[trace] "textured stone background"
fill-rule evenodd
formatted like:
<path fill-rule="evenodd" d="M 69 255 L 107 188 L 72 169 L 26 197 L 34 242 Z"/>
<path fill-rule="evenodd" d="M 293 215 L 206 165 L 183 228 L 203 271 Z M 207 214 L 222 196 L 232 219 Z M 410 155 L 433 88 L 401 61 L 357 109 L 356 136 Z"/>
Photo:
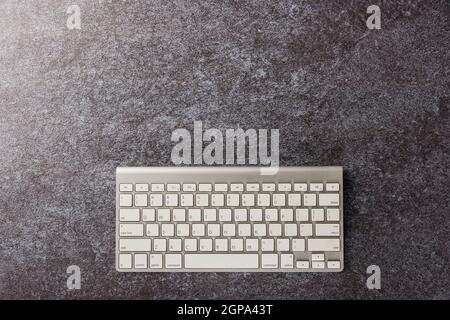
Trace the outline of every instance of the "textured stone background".
<path fill-rule="evenodd" d="M 264 298 L 287 299 L 320 298 L 406 298 L 449 299 L 449 203 L 450 5 L 448 1 L 338 1 L 252 0 L 192 1 L 136 0 L 118 1 L 73 0 L 67 1 L 1 0 L 0 11 L 0 298 L 125 298 L 129 299 L 196 298 Z M 118 274 L 114 268 L 115 167 L 170 165 L 171 131 L 181 127 L 191 128 L 194 120 L 202 120 L 205 127 L 232 128 L 281 128 L 281 165 L 323 165 L 342 164 L 345 168 L 345 272 L 338 274 L 280 274 L 274 273 Z M 369 31 L 365 25 L 367 6 L 376 2 L 381 5 L 383 22 L 381 31 Z M 78 264 L 82 270 L 82 290 L 69 292 L 65 287 L 67 265 Z M 367 291 L 365 268 L 374 263 L 382 268 L 382 291 Z M 81 5 L 82 30 L 67 30 L 65 9 L 71 4 Z"/>

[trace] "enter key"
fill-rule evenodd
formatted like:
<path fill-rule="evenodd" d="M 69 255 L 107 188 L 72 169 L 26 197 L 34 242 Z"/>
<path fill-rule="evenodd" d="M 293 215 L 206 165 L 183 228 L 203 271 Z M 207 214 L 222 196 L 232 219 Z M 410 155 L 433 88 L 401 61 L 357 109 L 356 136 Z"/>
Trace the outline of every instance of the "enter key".
<path fill-rule="evenodd" d="M 339 236 L 340 234 L 340 225 L 338 224 L 317 224 L 315 225 L 316 231 L 316 236 Z"/>

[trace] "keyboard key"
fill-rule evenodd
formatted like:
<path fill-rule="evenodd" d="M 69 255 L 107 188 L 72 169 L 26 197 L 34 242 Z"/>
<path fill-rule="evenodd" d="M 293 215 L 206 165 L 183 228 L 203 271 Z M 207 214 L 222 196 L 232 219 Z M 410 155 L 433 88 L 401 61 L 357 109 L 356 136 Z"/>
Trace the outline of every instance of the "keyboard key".
<path fill-rule="evenodd" d="M 148 254 L 135 254 L 134 257 L 134 267 L 137 269 L 146 269 L 148 264 L 147 255 Z"/>
<path fill-rule="evenodd" d="M 177 236 L 181 237 L 185 237 L 189 236 L 189 231 L 190 225 L 188 224 L 177 224 Z"/>
<path fill-rule="evenodd" d="M 296 221 L 301 222 L 310 220 L 309 219 L 308 209 L 296 209 Z"/>
<path fill-rule="evenodd" d="M 142 224 L 120 224 L 119 228 L 119 232 L 120 236 L 125 237 L 142 237 L 144 232 L 144 225 Z"/>
<path fill-rule="evenodd" d="M 291 184 L 289 183 L 282 183 L 278 184 L 278 191 L 283 192 L 287 192 L 291 191 Z"/>
<path fill-rule="evenodd" d="M 171 216 L 170 215 L 170 209 L 158 209 L 157 212 L 157 220 L 161 222 L 166 222 L 170 221 Z"/>
<path fill-rule="evenodd" d="M 308 251 L 340 251 L 340 241 L 339 237 L 334 239 L 308 239 L 308 245 L 307 247 Z"/>
<path fill-rule="evenodd" d="M 232 237 L 236 236 L 235 235 L 235 224 L 223 224 L 222 226 L 222 230 L 223 236 Z"/>
<path fill-rule="evenodd" d="M 248 239 L 248 237 L 245 241 L 246 247 L 246 251 L 249 252 L 254 252 L 259 250 L 259 243 L 258 239 Z"/>
<path fill-rule="evenodd" d="M 224 251 L 228 251 L 228 239 L 215 239 L 215 251 L 219 252 Z"/>
<path fill-rule="evenodd" d="M 330 208 L 328 209 L 327 210 L 327 220 L 330 221 L 339 221 L 339 209 L 335 208 Z"/>
<path fill-rule="evenodd" d="M 193 206 L 194 202 L 194 198 L 193 194 L 181 194 L 181 206 L 188 207 L 189 207 Z"/>
<path fill-rule="evenodd" d="M 200 239 L 200 251 L 205 252 L 213 251 L 212 250 L 212 239 Z M 185 256 L 186 258 L 186 255 Z"/>
<path fill-rule="evenodd" d="M 197 239 L 185 239 L 184 242 L 185 251 L 189 252 L 196 251 L 197 251 Z"/>
<path fill-rule="evenodd" d="M 266 235 L 266 224 L 253 224 L 253 235 L 257 237 L 267 236 Z"/>
<path fill-rule="evenodd" d="M 211 205 L 214 206 L 223 207 L 224 205 L 224 194 L 212 194 L 211 197 Z"/>
<path fill-rule="evenodd" d="M 244 185 L 242 184 L 231 184 L 230 189 L 233 192 L 243 192 L 244 190 Z"/>
<path fill-rule="evenodd" d="M 292 251 L 296 252 L 300 252 L 305 251 L 305 240 L 303 239 L 292 239 Z"/>
<path fill-rule="evenodd" d="M 164 184 L 151 184 L 151 191 L 154 192 L 162 192 L 166 189 L 165 188 Z"/>
<path fill-rule="evenodd" d="M 136 184 L 136 192 L 147 192 L 149 191 L 149 187 L 148 184 L 144 183 L 146 184 Z"/>
<path fill-rule="evenodd" d="M 208 224 L 207 229 L 208 230 L 207 233 L 209 237 L 219 237 L 220 235 L 220 224 Z"/>
<path fill-rule="evenodd" d="M 291 206 L 300 206 L 301 204 L 301 195 L 299 194 L 288 194 L 288 205 Z"/>
<path fill-rule="evenodd" d="M 154 268 L 159 269 L 163 267 L 162 264 L 162 255 L 160 254 L 150 254 L 150 268 Z"/>
<path fill-rule="evenodd" d="M 276 254 L 262 254 L 261 257 L 261 262 L 262 268 L 270 268 L 274 269 L 278 268 L 278 255 Z"/>
<path fill-rule="evenodd" d="M 167 191 L 172 192 L 176 192 L 181 191 L 181 188 L 180 184 L 176 184 L 170 183 L 172 184 L 167 184 Z"/>
<path fill-rule="evenodd" d="M 242 194 L 242 206 L 246 206 L 246 207 L 250 206 L 254 206 L 255 204 L 255 195 L 253 194 Z"/>
<path fill-rule="evenodd" d="M 241 237 L 246 237 L 251 236 L 251 225 L 249 224 L 238 224 L 238 235 Z"/>
<path fill-rule="evenodd" d="M 285 206 L 285 194 L 273 194 L 273 206 Z"/>
<path fill-rule="evenodd" d="M 205 184 L 203 183 L 198 185 L 198 190 L 202 192 L 211 192 L 212 190 L 212 184 Z"/>
<path fill-rule="evenodd" d="M 169 251 L 173 252 L 177 252 L 181 251 L 181 239 L 169 239 Z"/>
<path fill-rule="evenodd" d="M 311 256 L 311 260 L 314 261 L 324 261 L 325 259 L 324 254 L 312 254 Z"/>
<path fill-rule="evenodd" d="M 219 209 L 219 221 L 226 222 L 228 222 L 232 220 L 231 211 L 231 209 Z"/>
<path fill-rule="evenodd" d="M 119 206 L 122 207 L 131 207 L 132 205 L 132 195 L 130 194 L 121 194 L 119 197 Z"/>
<path fill-rule="evenodd" d="M 154 244 L 153 249 L 154 251 L 159 252 L 164 252 L 166 251 L 166 247 L 167 243 L 166 244 L 166 239 L 154 239 L 153 244 Z"/>
<path fill-rule="evenodd" d="M 239 206 L 239 194 L 228 194 L 227 197 L 227 206 L 236 207 L 234 206 Z"/>
<path fill-rule="evenodd" d="M 120 184 L 119 189 L 120 192 L 132 192 L 133 190 L 133 184 Z"/>
<path fill-rule="evenodd" d="M 315 269 L 324 269 L 325 267 L 325 262 L 321 261 L 312 261 L 312 268 Z"/>
<path fill-rule="evenodd" d="M 142 212 L 143 221 L 148 222 L 157 220 L 156 219 L 156 213 L 155 209 L 143 209 Z"/>
<path fill-rule="evenodd" d="M 326 191 L 339 191 L 339 184 L 337 183 L 327 183 L 326 186 Z"/>
<path fill-rule="evenodd" d="M 182 189 L 185 192 L 195 192 L 196 190 L 196 184 L 183 184 Z"/>
<path fill-rule="evenodd" d="M 316 236 L 334 236 L 338 237 L 340 234 L 340 225 L 338 224 L 317 224 L 315 225 L 316 229 Z"/>
<path fill-rule="evenodd" d="M 235 209 L 234 212 L 234 220 L 237 222 L 243 222 L 247 221 L 247 209 Z"/>
<path fill-rule="evenodd" d="M 138 207 L 144 207 L 148 206 L 148 198 L 147 194 L 136 194 L 135 197 L 135 206 Z"/>
<path fill-rule="evenodd" d="M 217 210 L 215 209 L 205 209 L 203 210 L 204 214 L 204 221 L 211 222 L 217 221 Z"/>
<path fill-rule="evenodd" d="M 162 205 L 163 199 L 162 194 L 150 194 L 150 206 L 152 206 L 161 207 Z"/>
<path fill-rule="evenodd" d="M 265 220 L 269 222 L 276 221 L 278 221 L 278 210 L 276 209 L 266 209 L 265 212 Z"/>
<path fill-rule="evenodd" d="M 151 239 L 119 239 L 119 247 L 120 251 L 151 251 Z"/>
<path fill-rule="evenodd" d="M 282 221 L 289 222 L 293 221 L 293 209 L 280 209 L 280 220 Z"/>
<path fill-rule="evenodd" d="M 296 263 L 296 267 L 300 269 L 308 269 L 309 267 L 309 261 L 297 261 Z"/>
<path fill-rule="evenodd" d="M 327 267 L 330 269 L 340 269 L 341 267 L 340 261 L 328 261 L 327 263 Z"/>
<path fill-rule="evenodd" d="M 181 254 L 166 254 L 165 257 L 165 267 L 169 269 L 173 269 L 182 268 L 182 258 Z"/>
<path fill-rule="evenodd" d="M 316 206 L 316 194 L 304 194 L 303 197 L 303 205 L 306 206 Z"/>
<path fill-rule="evenodd" d="M 140 221 L 140 218 L 139 209 L 120 209 L 119 212 L 119 220 L 122 222 L 136 222 Z"/>
<path fill-rule="evenodd" d="M 250 209 L 250 221 L 257 222 L 261 222 L 262 220 L 262 209 Z"/>
<path fill-rule="evenodd" d="M 192 236 L 197 237 L 203 237 L 205 234 L 205 225 L 203 224 L 192 224 Z"/>
<path fill-rule="evenodd" d="M 194 222 L 202 221 L 201 220 L 201 210 L 199 209 L 189 209 L 188 212 L 188 217 L 189 221 Z"/>
<path fill-rule="evenodd" d="M 240 239 L 231 239 L 231 251 L 238 252 L 243 251 L 243 240 L 242 238 Z"/>
<path fill-rule="evenodd" d="M 282 234 L 282 225 L 280 224 L 269 224 L 269 236 L 276 237 L 283 235 Z"/>
<path fill-rule="evenodd" d="M 277 239 L 277 251 L 289 251 L 289 239 Z"/>
<path fill-rule="evenodd" d="M 323 184 L 321 183 L 310 183 L 310 191 L 319 191 L 317 192 L 323 191 Z"/>
<path fill-rule="evenodd" d="M 275 191 L 275 184 L 273 183 L 266 183 L 262 184 L 262 191 L 267 192 L 271 192 Z"/>
<path fill-rule="evenodd" d="M 215 184 L 214 186 L 214 190 L 217 192 L 227 192 L 228 190 L 228 185 L 226 184 Z"/>
<path fill-rule="evenodd" d="M 323 261 L 312 261 L 311 263 L 311 267 L 315 269 L 324 269 L 325 267 L 325 262 Z"/>
<path fill-rule="evenodd" d="M 272 251 L 273 252 L 275 248 L 274 243 L 274 239 L 270 238 L 266 238 L 261 240 L 261 250 L 265 252 L 270 251 Z"/>
<path fill-rule="evenodd" d="M 300 232 L 300 236 L 304 237 L 308 237 L 312 236 L 313 232 L 312 227 L 314 226 L 311 224 L 300 224 L 299 227 Z M 312 251 L 311 249 L 310 251 Z"/>
<path fill-rule="evenodd" d="M 258 268 L 259 263 L 259 259 L 258 254 L 185 254 L 185 268 L 190 269 L 247 269 Z"/>
<path fill-rule="evenodd" d="M 307 190 L 307 184 L 305 183 L 295 183 L 294 186 L 294 191 L 301 192 L 306 192 Z"/>
<path fill-rule="evenodd" d="M 209 195 L 207 194 L 197 194 L 196 197 L 196 206 L 199 207 L 204 207 L 209 205 Z"/>
<path fill-rule="evenodd" d="M 260 187 L 258 183 L 250 183 L 246 185 L 246 191 L 251 192 L 258 192 Z"/>
<path fill-rule="evenodd" d="M 281 259 L 281 268 L 293 268 L 294 266 L 294 258 L 293 254 L 281 254 L 280 261 Z"/>
<path fill-rule="evenodd" d="M 165 206 L 172 207 L 174 207 L 178 206 L 178 194 L 166 194 L 165 197 Z"/>
<path fill-rule="evenodd" d="M 119 254 L 119 268 L 124 269 L 131 269 L 132 267 L 132 255 L 130 254 Z"/>
<path fill-rule="evenodd" d="M 161 227 L 161 234 L 163 237 L 167 237 L 174 236 L 174 232 L 175 226 L 174 224 L 162 224 Z"/>
<path fill-rule="evenodd" d="M 258 206 L 264 207 L 266 206 L 270 206 L 270 194 L 258 194 L 257 199 Z"/>
<path fill-rule="evenodd" d="M 155 237 L 159 236 L 159 224 L 147 224 L 146 227 L 146 235 L 150 237 Z"/>
<path fill-rule="evenodd" d="M 297 224 L 286 224 L 284 225 L 285 229 L 285 236 L 288 237 L 293 237 L 297 236 Z"/>
<path fill-rule="evenodd" d="M 311 209 L 312 222 L 313 221 L 324 221 L 324 209 L 320 208 L 321 209 Z"/>
<path fill-rule="evenodd" d="M 172 211 L 173 217 L 173 221 L 178 222 L 185 222 L 186 220 L 186 213 L 185 209 L 173 209 L 173 213 Z"/>
<path fill-rule="evenodd" d="M 322 206 L 339 206 L 339 194 L 319 194 L 319 205 Z"/>

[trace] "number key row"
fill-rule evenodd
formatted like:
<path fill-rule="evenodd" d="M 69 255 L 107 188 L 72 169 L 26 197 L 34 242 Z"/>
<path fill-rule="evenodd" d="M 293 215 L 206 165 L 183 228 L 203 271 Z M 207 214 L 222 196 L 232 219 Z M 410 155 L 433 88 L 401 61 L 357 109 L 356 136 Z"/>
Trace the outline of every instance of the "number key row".
<path fill-rule="evenodd" d="M 291 193 L 287 194 L 259 194 L 255 195 L 250 193 L 246 194 L 232 193 L 226 195 L 222 194 L 195 194 L 188 193 L 179 195 L 175 193 L 171 194 L 152 194 L 120 194 L 119 199 L 119 207 L 132 207 L 134 198 L 134 207 L 159 207 L 163 206 L 172 207 L 193 207 L 195 201 L 195 206 L 200 207 L 212 206 L 219 207 L 227 206 L 232 207 L 242 206 L 246 207 L 291 206 L 307 206 L 316 206 L 317 202 L 321 206 L 339 206 L 339 193 L 326 193 L 317 195 L 312 193 L 308 194 Z"/>

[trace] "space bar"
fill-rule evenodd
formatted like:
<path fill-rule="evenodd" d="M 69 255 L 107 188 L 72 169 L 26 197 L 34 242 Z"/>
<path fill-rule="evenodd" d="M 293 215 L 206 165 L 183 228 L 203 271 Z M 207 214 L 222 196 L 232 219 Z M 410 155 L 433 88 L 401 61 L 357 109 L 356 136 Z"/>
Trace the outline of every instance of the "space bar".
<path fill-rule="evenodd" d="M 258 254 L 184 254 L 185 262 L 185 269 L 233 269 L 258 268 Z"/>

